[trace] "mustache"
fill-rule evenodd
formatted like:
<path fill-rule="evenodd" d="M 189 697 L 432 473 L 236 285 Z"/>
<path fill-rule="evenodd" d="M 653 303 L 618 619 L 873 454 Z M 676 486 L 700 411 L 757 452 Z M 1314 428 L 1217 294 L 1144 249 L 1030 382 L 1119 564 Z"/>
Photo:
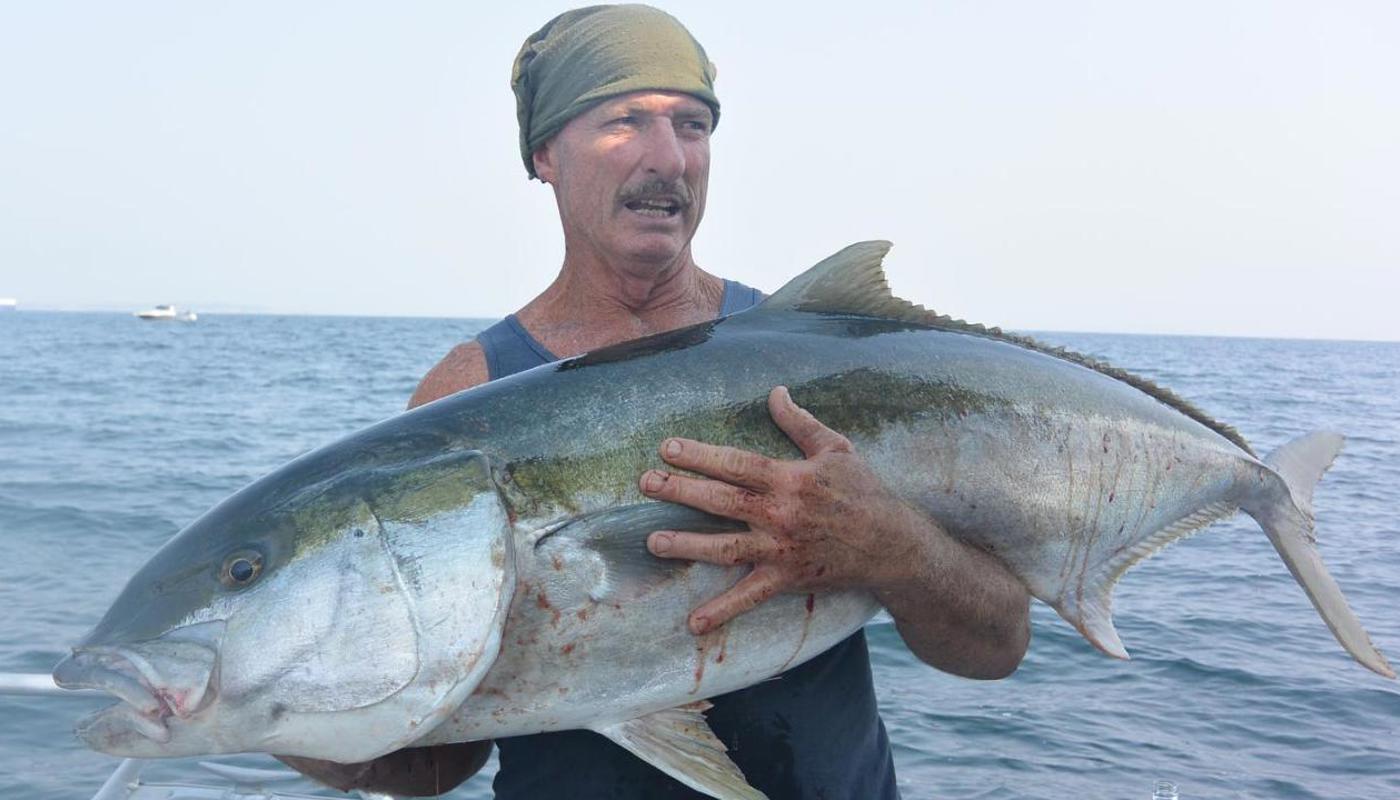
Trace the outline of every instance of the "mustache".
<path fill-rule="evenodd" d="M 691 206 L 694 201 L 693 194 L 687 185 L 680 181 L 669 181 L 658 178 L 646 181 L 634 186 L 624 187 L 619 193 L 619 203 L 624 204 L 644 200 L 663 198 L 675 200 L 684 208 Z"/>

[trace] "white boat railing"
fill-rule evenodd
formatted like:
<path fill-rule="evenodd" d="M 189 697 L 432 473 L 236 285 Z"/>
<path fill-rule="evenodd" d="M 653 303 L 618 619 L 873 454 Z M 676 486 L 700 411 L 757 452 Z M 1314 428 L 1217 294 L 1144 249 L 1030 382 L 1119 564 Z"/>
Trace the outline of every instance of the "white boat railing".
<path fill-rule="evenodd" d="M 252 768 L 209 761 L 197 762 L 201 768 L 224 783 L 216 786 L 187 783 L 146 782 L 141 780 L 141 771 L 151 760 L 123 759 L 91 800 L 327 800 L 327 796 L 278 791 L 275 786 L 305 779 L 293 770 Z M 70 697 L 85 696 L 106 696 L 103 692 L 92 690 L 65 690 L 55 685 L 49 674 L 13 673 L 0 673 L 0 695 Z M 357 791 L 352 796 L 367 800 L 393 800 L 390 795 Z"/>
<path fill-rule="evenodd" d="M 6 673 L 0 672 L 0 694 L 17 695 L 41 695 L 64 696 L 99 695 L 104 693 L 91 690 L 65 690 L 54 684 L 51 676 L 47 674 L 17 673 Z"/>

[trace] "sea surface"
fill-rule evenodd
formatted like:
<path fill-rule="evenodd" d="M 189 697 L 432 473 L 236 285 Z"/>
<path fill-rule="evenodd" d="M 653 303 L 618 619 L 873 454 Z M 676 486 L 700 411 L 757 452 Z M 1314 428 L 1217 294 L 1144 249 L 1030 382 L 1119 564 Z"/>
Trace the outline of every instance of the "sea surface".
<path fill-rule="evenodd" d="M 1031 652 L 1007 681 L 977 682 L 950 677 L 916 663 L 887 621 L 870 624 L 876 683 L 905 798 L 1150 798 L 1155 779 L 1176 782 L 1182 798 L 1400 798 L 1400 687 L 1357 666 L 1342 652 L 1253 521 L 1242 515 L 1178 544 L 1129 572 L 1116 593 L 1116 625 L 1134 658 L 1126 663 L 1102 656 L 1048 608 L 1036 604 Z M 0 315 L 0 672 L 44 673 L 97 621 L 126 580 L 162 543 L 222 497 L 297 455 L 400 411 L 420 376 L 455 343 L 470 338 L 485 321 L 211 315 L 193 324 L 142 322 L 123 314 L 19 312 Z M 1400 344 L 1052 333 L 1041 338 L 1096 355 L 1160 381 L 1241 430 L 1261 453 L 1316 428 L 1346 432 L 1349 445 L 1316 494 L 1320 549 L 1380 649 L 1400 658 Z M 86 750 L 70 733 L 74 720 L 104 701 L 80 697 L 0 697 L 0 798 L 90 798 L 118 761 Z M 212 782 L 192 758 L 150 765 L 145 779 Z M 481 774 L 449 797 L 488 798 L 490 780 Z M 235 765 L 275 767 L 266 756 L 239 756 Z"/>

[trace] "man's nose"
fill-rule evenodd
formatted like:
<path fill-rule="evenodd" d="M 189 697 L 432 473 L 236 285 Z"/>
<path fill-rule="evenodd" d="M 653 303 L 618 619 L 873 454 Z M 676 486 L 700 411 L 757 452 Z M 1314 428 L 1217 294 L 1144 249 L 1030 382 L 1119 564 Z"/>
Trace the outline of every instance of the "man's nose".
<path fill-rule="evenodd" d="M 646 127 L 646 146 L 643 165 L 649 173 L 654 173 L 658 178 L 669 181 L 676 180 L 684 174 L 686 163 L 685 152 L 674 128 L 668 121 L 659 121 Z"/>

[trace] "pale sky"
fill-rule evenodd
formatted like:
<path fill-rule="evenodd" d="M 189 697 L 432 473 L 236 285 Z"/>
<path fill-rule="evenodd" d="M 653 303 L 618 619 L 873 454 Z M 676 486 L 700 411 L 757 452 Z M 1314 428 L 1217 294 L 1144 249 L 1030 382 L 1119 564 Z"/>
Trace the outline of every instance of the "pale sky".
<path fill-rule="evenodd" d="M 864 238 L 895 241 L 887 268 L 897 294 L 949 314 L 1018 329 L 1400 339 L 1400 2 L 961 2 L 801 4 L 661 2 L 693 31 L 718 66 L 723 118 L 713 139 L 710 203 L 694 249 L 701 266 L 769 291 L 835 249 Z M 554 3 L 384 2 L 13 2 L 0 5 L 0 296 L 18 297 L 25 308 L 135 309 L 164 301 L 214 311 L 496 317 L 516 309 L 552 279 L 563 254 L 550 189 L 527 179 L 518 157 L 509 65 L 523 38 L 568 5 Z"/>

